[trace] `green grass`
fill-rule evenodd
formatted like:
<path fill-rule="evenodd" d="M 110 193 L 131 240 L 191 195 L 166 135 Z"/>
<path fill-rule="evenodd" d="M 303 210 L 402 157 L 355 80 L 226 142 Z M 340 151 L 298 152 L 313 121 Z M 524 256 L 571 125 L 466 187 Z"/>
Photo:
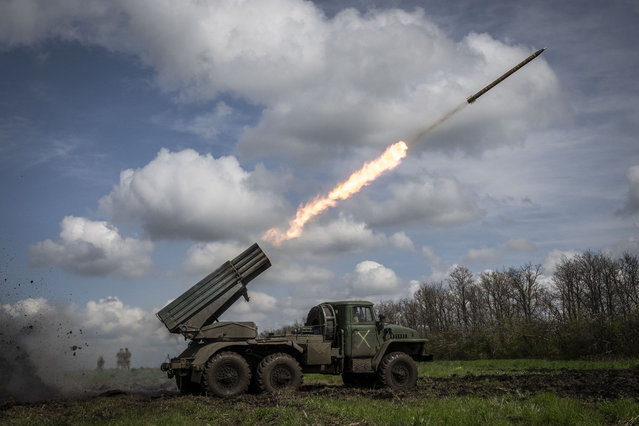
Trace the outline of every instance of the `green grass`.
<path fill-rule="evenodd" d="M 152 400 L 134 399 L 130 397 L 98 398 L 89 403 L 66 406 L 64 402 L 38 404 L 27 410 L 9 409 L 11 418 L 0 418 L 3 424 L 32 425 L 74 424 L 145 425 L 236 424 L 278 424 L 287 425 L 310 424 L 369 424 L 480 425 L 484 424 L 499 425 L 517 424 L 536 425 L 576 425 L 631 424 L 636 423 L 639 416 L 639 404 L 635 400 L 628 399 L 595 403 L 560 397 L 552 394 L 540 394 L 524 399 L 514 396 L 486 398 L 476 397 L 453 397 L 442 399 L 407 399 L 378 400 L 357 396 L 340 399 L 325 397 L 303 397 L 297 394 L 274 397 L 270 403 L 257 407 L 251 403 L 202 397 L 160 398 Z"/>
<path fill-rule="evenodd" d="M 454 374 L 461 376 L 469 374 L 479 375 L 486 374 L 525 374 L 530 372 L 530 370 L 549 370 L 566 369 L 581 370 L 604 369 L 620 369 L 639 368 L 639 360 L 601 361 L 565 361 L 526 359 L 516 359 L 512 360 L 486 360 L 464 361 L 438 361 L 427 363 L 419 363 L 418 368 L 420 376 L 436 377 L 449 377 Z"/>
<path fill-rule="evenodd" d="M 380 401 L 366 400 L 338 401 L 315 398 L 308 403 L 316 408 L 313 412 L 329 412 L 340 416 L 348 422 L 363 421 L 373 424 L 427 424 L 440 425 L 452 424 L 461 425 L 538 424 L 595 425 L 607 423 L 609 419 L 599 411 L 597 406 L 591 406 L 576 400 L 561 398 L 551 394 L 540 394 L 529 399 L 523 400 L 512 396 L 488 399 L 477 397 L 453 397 L 440 400 L 436 399 L 395 401 Z M 632 413 L 639 413 L 639 407 L 635 402 L 633 411 L 625 417 L 611 415 L 610 420 L 616 421 L 629 419 Z"/>
<path fill-rule="evenodd" d="M 165 373 L 158 368 L 136 368 L 126 371 L 117 369 L 89 370 L 65 371 L 64 376 L 65 379 L 87 384 L 137 384 L 141 383 L 146 384 L 160 384 L 170 380 Z"/>

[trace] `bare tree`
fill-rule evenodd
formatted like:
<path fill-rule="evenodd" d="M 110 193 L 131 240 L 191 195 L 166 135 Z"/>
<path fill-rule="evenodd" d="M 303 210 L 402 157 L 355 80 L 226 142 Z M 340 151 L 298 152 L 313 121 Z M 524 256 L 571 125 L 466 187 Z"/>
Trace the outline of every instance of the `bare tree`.
<path fill-rule="evenodd" d="M 378 316 L 382 315 L 385 317 L 385 321 L 391 323 L 400 325 L 401 321 L 402 313 L 399 303 L 392 301 L 382 301 L 374 305 Z"/>
<path fill-rule="evenodd" d="M 461 266 L 456 266 L 450 273 L 447 281 L 454 296 L 456 303 L 456 312 L 459 324 L 464 331 L 468 330 L 470 325 L 469 306 L 470 288 L 473 283 L 473 275 L 468 268 Z"/>
<path fill-rule="evenodd" d="M 618 261 L 618 276 L 619 290 L 622 298 L 620 306 L 623 308 L 623 314 L 628 315 L 631 311 L 639 308 L 639 258 L 626 252 L 621 257 Z"/>
<path fill-rule="evenodd" d="M 543 305 L 544 297 L 544 291 L 539 282 L 538 279 L 542 272 L 541 265 L 533 265 L 529 263 L 519 268 L 510 268 L 507 273 L 508 280 L 513 289 L 513 297 L 515 301 L 516 309 L 518 316 L 523 319 L 526 323 L 530 323 L 537 318 Z"/>
<path fill-rule="evenodd" d="M 506 272 L 490 271 L 480 274 L 479 279 L 479 284 L 485 293 L 486 297 L 485 299 L 490 321 L 500 325 L 512 319 L 514 309 L 513 304 L 513 292 L 509 282 Z"/>
<path fill-rule="evenodd" d="M 564 256 L 560 262 L 556 267 L 553 277 L 557 293 L 557 299 L 559 303 L 559 312 L 561 316 L 561 320 L 565 323 L 578 320 L 583 316 L 583 290 L 580 283 L 580 273 L 575 261 Z"/>

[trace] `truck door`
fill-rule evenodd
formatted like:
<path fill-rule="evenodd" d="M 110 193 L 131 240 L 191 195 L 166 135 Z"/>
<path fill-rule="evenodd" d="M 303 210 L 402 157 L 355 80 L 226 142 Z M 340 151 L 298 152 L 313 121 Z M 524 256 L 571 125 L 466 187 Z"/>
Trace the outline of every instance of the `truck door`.
<path fill-rule="evenodd" d="M 351 341 L 351 356 L 355 358 L 358 357 L 372 357 L 375 353 L 376 347 L 378 343 L 378 339 L 376 327 L 371 306 L 352 306 L 351 331 L 350 335 Z"/>

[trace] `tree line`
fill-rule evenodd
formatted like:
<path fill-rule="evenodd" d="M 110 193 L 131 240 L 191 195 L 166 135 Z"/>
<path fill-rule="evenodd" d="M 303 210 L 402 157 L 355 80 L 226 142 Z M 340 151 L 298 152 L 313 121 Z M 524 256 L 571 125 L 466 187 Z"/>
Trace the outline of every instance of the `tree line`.
<path fill-rule="evenodd" d="M 474 275 L 464 266 L 455 267 L 444 281 L 424 282 L 411 298 L 382 302 L 376 306 L 378 314 L 383 314 L 388 322 L 415 328 L 428 339 L 433 354 L 440 359 L 513 358 L 528 357 L 559 358 L 564 359 L 614 357 L 635 357 L 639 350 L 639 260 L 637 256 L 626 253 L 616 259 L 605 253 L 587 251 L 569 258 L 563 256 L 551 277 L 544 277 L 541 265 L 528 264 Z"/>

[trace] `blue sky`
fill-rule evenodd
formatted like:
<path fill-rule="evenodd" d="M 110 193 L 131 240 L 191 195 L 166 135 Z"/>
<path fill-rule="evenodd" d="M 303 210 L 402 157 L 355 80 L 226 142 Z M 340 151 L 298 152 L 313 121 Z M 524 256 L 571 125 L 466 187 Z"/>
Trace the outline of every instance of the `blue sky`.
<path fill-rule="evenodd" d="M 323 300 L 354 298 L 386 300 L 410 296 L 420 282 L 444 279 L 453 265 L 465 265 L 475 273 L 533 262 L 543 264 L 547 278 L 560 256 L 586 250 L 639 254 L 639 103 L 638 1 L 403 1 L 306 2 L 298 0 L 218 2 L 31 0 L 0 0 L 0 185 L 2 196 L 0 246 L 3 283 L 0 299 L 5 318 L 20 324 L 39 318 L 41 325 L 63 317 L 66 328 L 83 331 L 83 349 L 71 365 L 92 366 L 99 353 L 109 354 L 121 346 L 132 347 L 134 365 L 155 365 L 184 345 L 168 337 L 153 313 L 220 264 L 258 240 L 275 265 L 250 285 L 252 301 L 235 305 L 224 318 L 256 321 L 261 330 L 300 320 L 311 306 Z M 298 206 L 327 191 L 400 138 L 406 140 L 542 46 L 545 53 L 411 147 L 401 165 L 308 224 L 302 237 L 275 247 L 260 238 L 272 226 L 285 227 Z M 50 343 L 65 361 L 70 358 L 67 341 Z"/>

